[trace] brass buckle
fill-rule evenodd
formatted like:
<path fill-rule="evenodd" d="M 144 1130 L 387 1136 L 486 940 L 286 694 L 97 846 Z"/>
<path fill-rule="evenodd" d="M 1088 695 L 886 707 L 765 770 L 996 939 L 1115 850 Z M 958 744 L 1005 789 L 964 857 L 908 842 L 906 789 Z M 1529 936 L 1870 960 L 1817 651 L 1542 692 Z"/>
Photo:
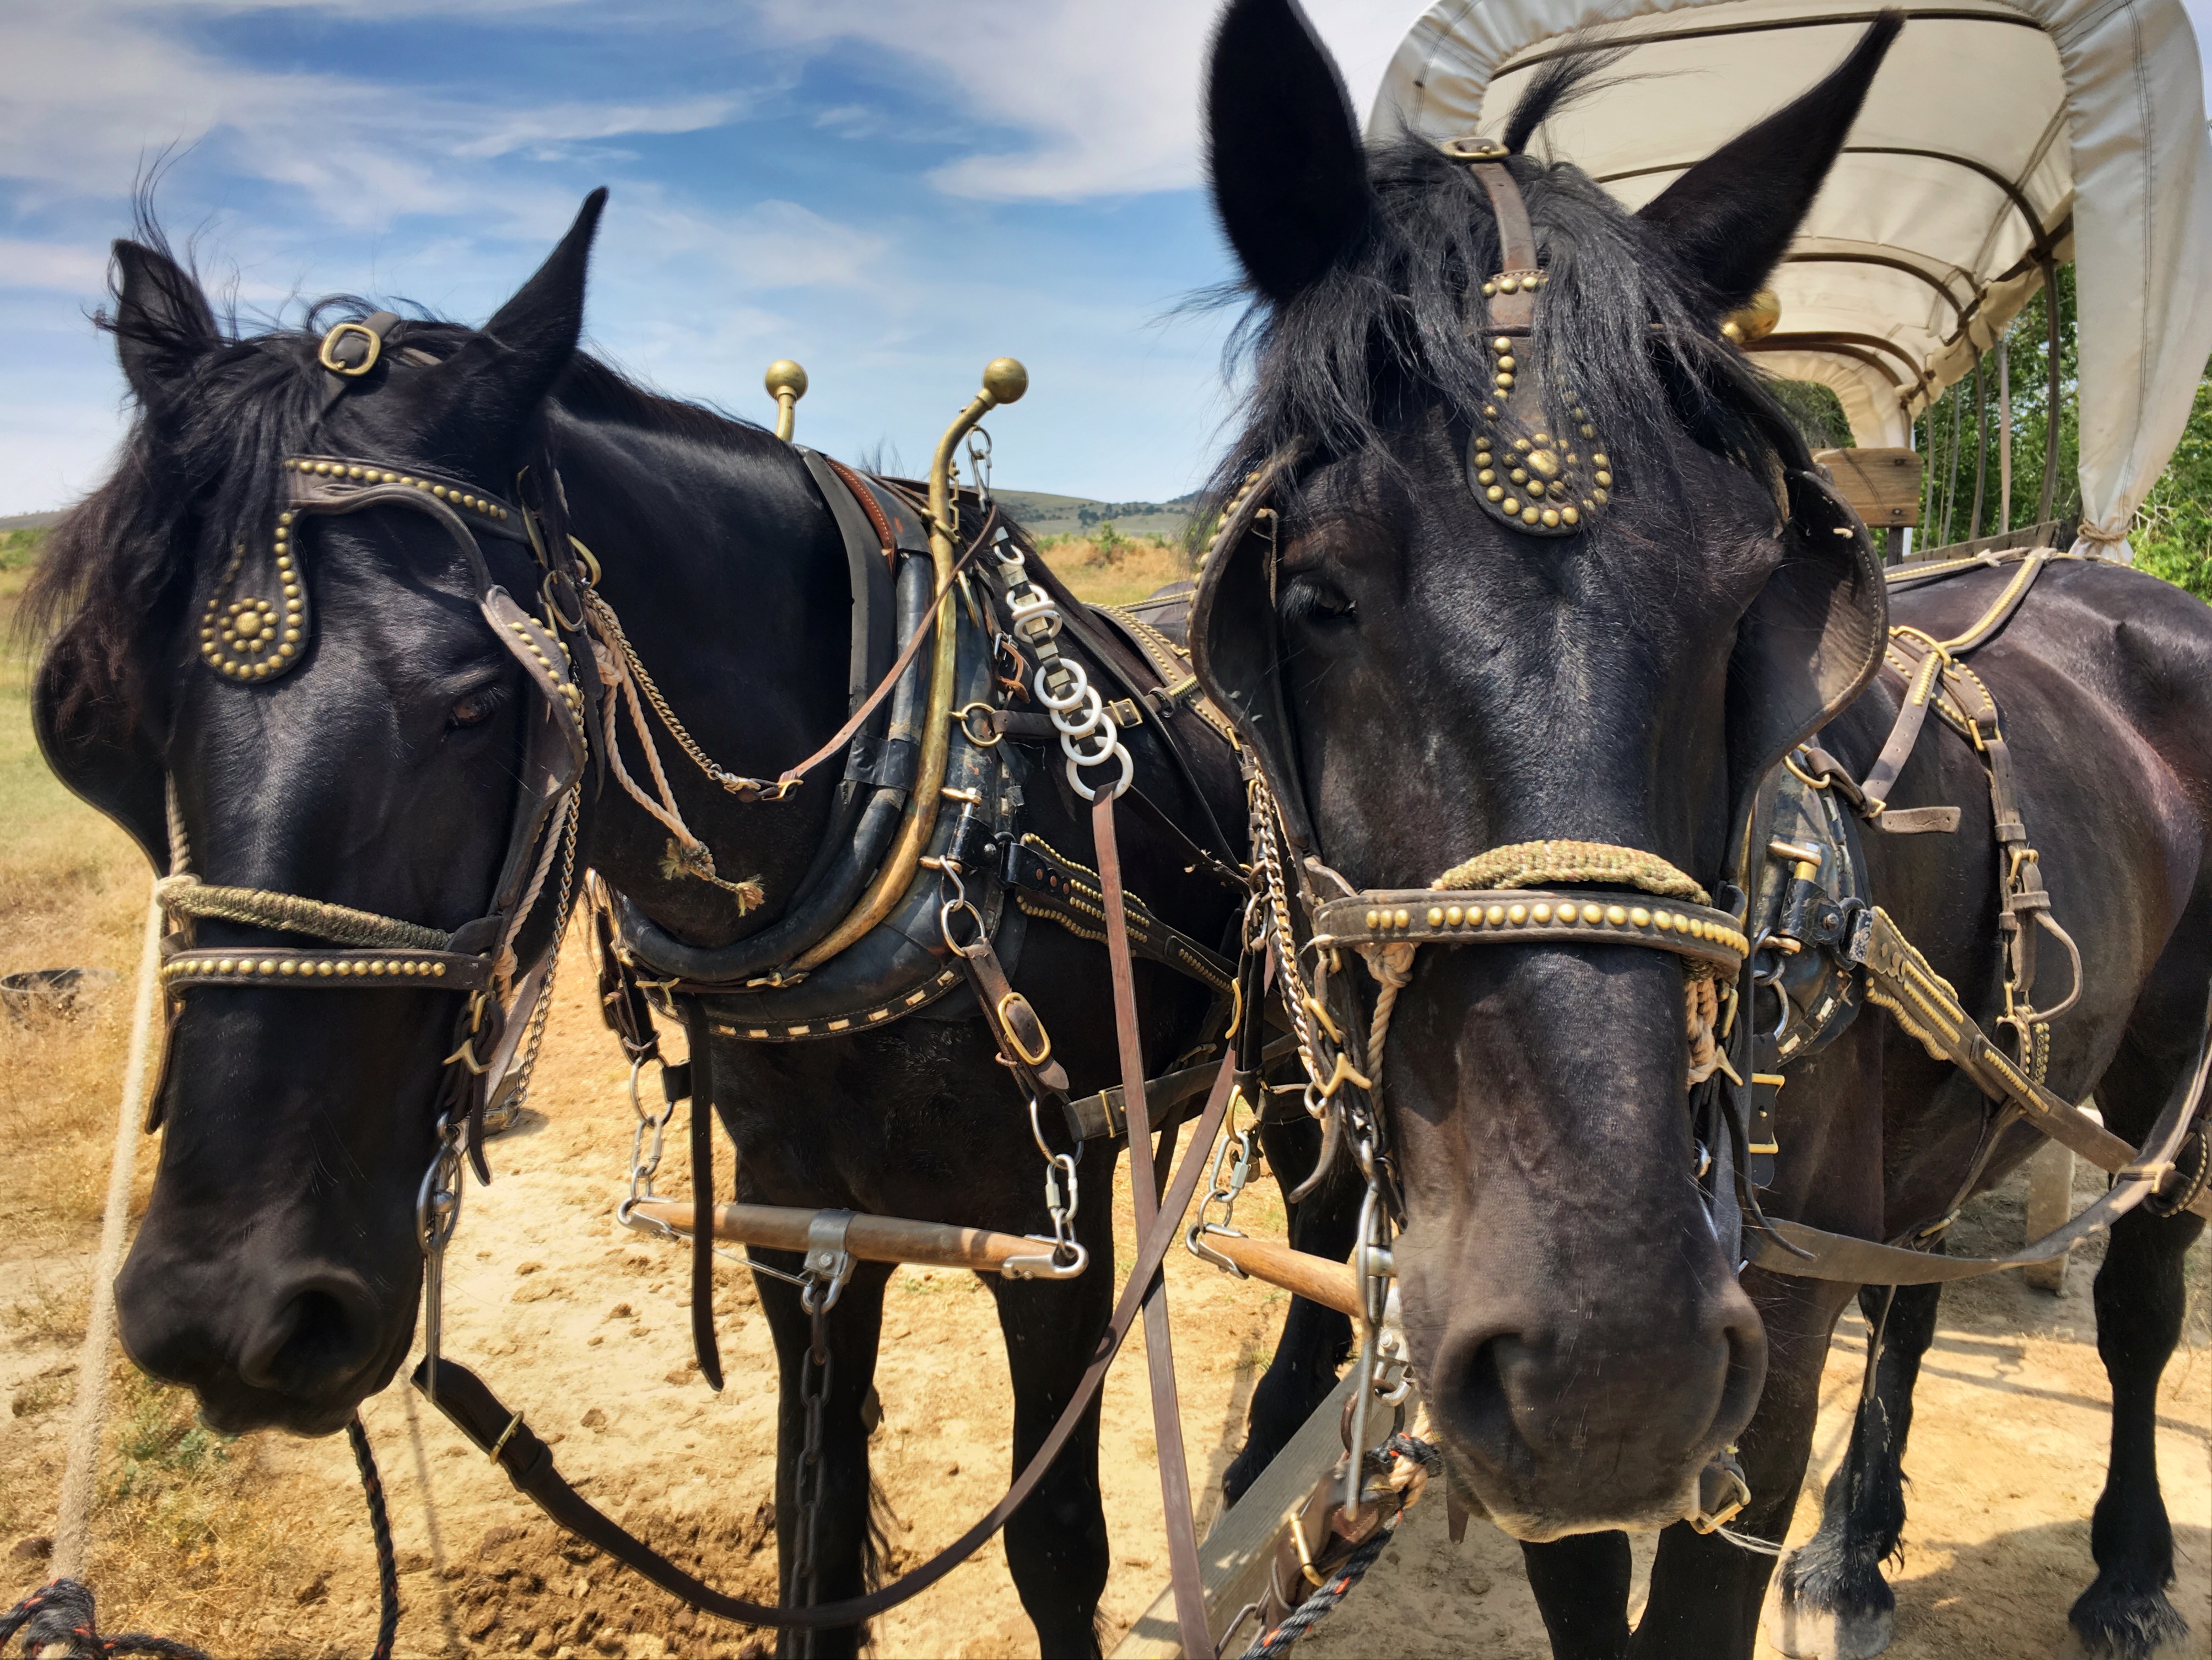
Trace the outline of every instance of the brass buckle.
<path fill-rule="evenodd" d="M 1048 1032 L 1025 997 L 1018 991 L 1010 990 L 998 1000 L 996 1009 L 1000 1027 L 1015 1053 L 1024 1065 L 1033 1068 L 1042 1066 L 1051 1057 L 1052 1043 Z M 1018 1001 L 1028 1011 L 1043 1040 L 1041 1048 L 1034 1054 L 1029 1050 L 1008 1014 L 1008 1007 Z"/>
<path fill-rule="evenodd" d="M 350 379 L 366 375 L 380 359 L 383 344 L 382 336 L 362 323 L 347 320 L 335 325 L 324 336 L 319 352 L 319 361 L 323 368 L 333 373 Z M 349 333 L 359 335 L 368 342 L 366 355 L 358 365 L 349 365 L 336 358 L 335 352 L 338 342 Z"/>
<path fill-rule="evenodd" d="M 1468 161 L 1493 161 L 1504 160 L 1510 153 L 1505 146 L 1498 140 L 1467 136 L 1444 140 L 1438 147 L 1444 155 L 1455 160 Z"/>

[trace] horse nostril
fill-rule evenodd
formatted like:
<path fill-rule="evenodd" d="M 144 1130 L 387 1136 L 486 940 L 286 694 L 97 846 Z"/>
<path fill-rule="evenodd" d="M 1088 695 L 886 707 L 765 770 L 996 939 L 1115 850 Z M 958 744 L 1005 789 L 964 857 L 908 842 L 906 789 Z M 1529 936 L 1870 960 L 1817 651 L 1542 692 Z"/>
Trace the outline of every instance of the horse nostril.
<path fill-rule="evenodd" d="M 1526 1347 L 1516 1333 L 1494 1335 L 1459 1350 L 1442 1369 L 1443 1395 L 1449 1399 L 1456 1433 L 1488 1463 L 1525 1480 L 1535 1474 L 1536 1456 L 1517 1424 L 1506 1373 L 1516 1362 L 1526 1361 Z"/>
<path fill-rule="evenodd" d="M 295 1395 L 314 1396 L 351 1377 L 366 1361 L 374 1341 L 374 1323 L 367 1298 L 358 1287 L 328 1277 L 318 1277 L 285 1297 L 240 1353 L 240 1377 L 253 1387 Z"/>

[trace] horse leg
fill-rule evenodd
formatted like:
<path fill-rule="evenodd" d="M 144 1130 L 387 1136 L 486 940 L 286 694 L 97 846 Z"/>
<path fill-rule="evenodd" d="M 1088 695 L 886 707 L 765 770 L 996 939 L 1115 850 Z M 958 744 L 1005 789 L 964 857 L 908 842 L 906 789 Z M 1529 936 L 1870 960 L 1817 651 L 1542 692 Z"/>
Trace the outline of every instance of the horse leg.
<path fill-rule="evenodd" d="M 2069 1620 L 2081 1652 L 2100 1660 L 2146 1660 L 2162 1651 L 2178 1653 L 2190 1627 L 2165 1594 L 2172 1579 L 2172 1534 L 2158 1481 L 2155 1444 L 2156 1390 L 2163 1370 L 2178 1341 L 2185 1308 L 2183 1256 L 2205 1225 L 2194 1215 L 2155 1218 L 2139 1209 L 2123 1217 L 2112 1229 L 2106 1258 L 2094 1284 L 2098 1346 L 2112 1390 L 2111 1450 L 2106 1483 L 2094 1511 L 2091 1544 L 2099 1575 L 2070 1609 Z"/>
<path fill-rule="evenodd" d="M 1739 1455 L 1753 1497 L 1729 1525 L 1729 1532 L 1753 1541 L 1779 1541 L 1793 1513 L 1818 1415 L 1820 1386 L 1830 1333 L 1848 1291 L 1822 1282 L 1790 1280 L 1751 1270 L 1742 1279 L 1759 1309 L 1770 1337 L 1770 1365 L 1757 1414 L 1739 1443 Z M 1649 1601 L 1626 1650 L 1631 1660 L 1752 1660 L 1759 1610 L 1776 1558 L 1717 1534 L 1700 1535 L 1684 1521 L 1662 1530 L 1653 1566 Z"/>
<path fill-rule="evenodd" d="M 1274 1355 L 1255 1390 L 1249 1412 L 1246 1444 L 1222 1476 L 1224 1505 L 1233 1505 L 1336 1384 L 1339 1369 L 1350 1353 L 1352 1329 L 1345 1315 L 1292 1297 Z M 1340 1171 L 1303 1202 L 1289 1206 L 1289 1240 L 1295 1249 L 1341 1262 L 1350 1255 L 1357 1231 L 1360 1192 Z M 1284 1123 L 1262 1122 L 1261 1134 L 1268 1164 L 1286 1195 L 1313 1172 L 1322 1141 L 1320 1126 L 1304 1118 Z"/>
<path fill-rule="evenodd" d="M 1626 1652 L 1631 1633 L 1626 1620 L 1632 1568 L 1632 1549 L 1626 1532 L 1612 1531 L 1567 1537 L 1542 1544 L 1522 1542 L 1524 1563 L 1529 1583 L 1549 1635 L 1555 1660 L 1617 1660 Z"/>
<path fill-rule="evenodd" d="M 863 1414 L 872 1394 L 883 1299 L 891 1268 L 860 1262 L 825 1321 L 830 1363 L 819 1415 L 818 1444 L 810 1450 L 805 1390 L 814 1324 L 793 1285 L 757 1271 L 754 1279 L 778 1353 L 780 1386 L 775 1513 L 782 1604 L 836 1602 L 864 1594 L 876 1566 L 878 1542 L 872 1532 L 868 1430 Z M 855 1626 L 812 1632 L 787 1627 L 779 1633 L 778 1654 L 784 1657 L 847 1657 L 859 1654 L 866 1627 Z M 755 1248 L 750 1254 L 757 1263 L 795 1274 L 805 1261 L 800 1254 Z M 810 1456 L 817 1461 L 819 1499 L 811 1518 L 802 1512 L 800 1481 L 807 1475 Z M 811 1599 L 800 1580 L 811 1546 L 813 1569 Z"/>
<path fill-rule="evenodd" d="M 1066 1446 L 1031 1495 L 1008 1521 L 1004 1533 L 1009 1568 L 1024 1610 L 1035 1627 L 1042 1656 L 1096 1657 L 1101 1651 L 1095 1616 L 1109 1572 L 1109 1542 L 1098 1473 L 1099 1398 L 1094 1397 Z M 990 1278 L 1007 1353 L 1014 1398 L 1012 1470 L 1018 1475 L 1041 1447 L 1085 1371 L 1109 1317 L 1115 1292 L 1110 1214 L 1103 1204 L 1082 1209 L 1076 1225 L 1091 1259 L 1084 1275 L 1066 1283 Z"/>
<path fill-rule="evenodd" d="M 1912 1396 L 1920 1363 L 1933 1337 L 1941 1285 L 1863 1288 L 1859 1296 L 1873 1342 L 1868 1383 L 1859 1400 L 1846 1457 L 1824 1491 L 1821 1525 L 1814 1538 L 1784 1560 L 1765 1620 L 1770 1639 L 1782 1653 L 1813 1660 L 1871 1660 L 1892 1642 L 1895 1602 L 1881 1568 L 1898 1548 L 1905 1516 L 1901 1463 L 1911 1422 Z"/>

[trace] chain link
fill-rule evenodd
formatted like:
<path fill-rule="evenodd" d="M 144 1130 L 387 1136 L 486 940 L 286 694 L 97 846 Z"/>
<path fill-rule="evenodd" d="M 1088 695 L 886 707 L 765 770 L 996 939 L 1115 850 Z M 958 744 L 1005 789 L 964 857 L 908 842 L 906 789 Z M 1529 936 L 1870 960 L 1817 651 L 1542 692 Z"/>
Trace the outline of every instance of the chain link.
<path fill-rule="evenodd" d="M 624 631 L 616 612 L 594 590 L 585 588 L 585 601 L 605 637 L 611 638 L 623 657 L 627 672 L 670 735 L 704 775 L 725 790 L 733 794 L 750 787 L 761 793 L 763 799 L 781 800 L 787 792 L 787 787 L 732 773 L 708 757 L 672 708 Z"/>

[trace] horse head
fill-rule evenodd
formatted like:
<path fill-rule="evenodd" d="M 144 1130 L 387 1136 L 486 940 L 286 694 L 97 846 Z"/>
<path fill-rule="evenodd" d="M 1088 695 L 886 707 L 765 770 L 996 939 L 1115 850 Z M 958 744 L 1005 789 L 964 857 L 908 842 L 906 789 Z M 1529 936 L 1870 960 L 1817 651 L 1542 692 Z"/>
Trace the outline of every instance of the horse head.
<path fill-rule="evenodd" d="M 543 767 L 548 731 L 577 750 L 580 697 L 563 701 L 559 648 L 533 619 L 543 577 L 509 496 L 533 446 L 541 404 L 575 352 L 599 192 L 542 270 L 479 331 L 381 317 L 330 331 L 227 337 L 194 278 L 157 245 L 118 243 L 112 330 L 138 412 L 120 470 L 58 530 L 38 597 L 59 623 L 38 675 L 35 720 L 44 749 L 64 782 L 129 830 L 169 878 L 168 1057 L 153 1110 L 167 1126 L 151 1202 L 116 1288 L 125 1345 L 146 1371 L 193 1387 L 214 1426 L 328 1432 L 391 1377 L 410 1346 L 422 1268 L 416 1207 L 461 1052 L 488 1061 L 501 1003 L 551 944 L 556 824 Z M 533 908 L 515 893 L 534 876 L 545 897 Z"/>
<path fill-rule="evenodd" d="M 1291 850 L 1359 890 L 1565 886 L 1596 879 L 1528 844 L 1600 843 L 1648 896 L 1620 926 L 1698 898 L 1719 909 L 1755 781 L 1873 672 L 1882 635 L 1881 584 L 1863 532 L 1819 483 L 1802 442 L 1718 330 L 1778 262 L 1850 125 L 1898 22 L 1877 21 L 1838 70 L 1629 213 L 1577 168 L 1525 153 L 1546 113 L 1591 85 L 1601 56 L 1566 56 L 1540 74 L 1497 141 L 1361 143 L 1340 76 L 1291 0 L 1234 0 L 1215 39 L 1209 82 L 1210 165 L 1219 217 L 1254 291 L 1255 395 L 1222 494 L 1233 501 L 1206 574 L 1194 634 L 1200 674 L 1241 727 L 1274 792 Z M 1407 1344 L 1456 1478 L 1507 1529 L 1531 1541 L 1696 1514 L 1698 1475 L 1749 1422 L 1765 1372 L 1764 1330 L 1698 1176 L 1705 1158 L 1686 1110 L 1688 958 L 1604 938 L 1513 939 L 1528 906 L 1477 946 L 1427 945 L 1413 954 L 1380 1052 L 1389 1150 L 1406 1222 L 1395 1255 Z M 1517 880 L 1464 877 L 1471 858 L 1496 850 L 1537 873 Z"/>

